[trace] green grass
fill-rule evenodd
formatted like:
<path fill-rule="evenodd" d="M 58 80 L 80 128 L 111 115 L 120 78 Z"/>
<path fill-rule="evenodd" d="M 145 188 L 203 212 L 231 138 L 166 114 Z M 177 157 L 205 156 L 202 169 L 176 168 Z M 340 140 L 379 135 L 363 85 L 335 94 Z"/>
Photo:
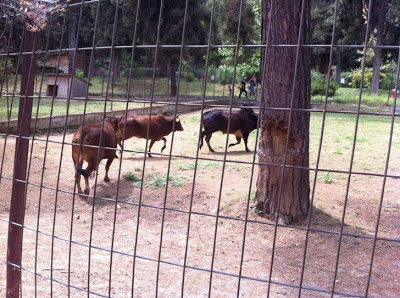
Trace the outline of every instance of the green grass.
<path fill-rule="evenodd" d="M 131 172 L 129 172 L 123 175 L 123 177 L 124 177 L 126 181 L 136 182 L 141 181 L 141 178 L 137 176 L 133 173 Z"/>
<path fill-rule="evenodd" d="M 60 100 L 56 99 L 54 102 L 50 99 L 40 99 L 38 117 L 49 117 L 53 109 L 52 116 L 61 115 L 65 115 L 67 112 L 67 100 Z M 83 114 L 85 107 L 85 103 L 82 99 L 82 101 L 72 100 L 67 114 Z M 87 101 L 86 113 L 93 112 L 100 112 L 104 111 L 105 101 Z M 19 99 L 14 98 L 13 102 L 9 101 L 8 109 L 10 110 L 12 103 L 11 115 L 11 119 L 15 119 L 18 117 L 19 103 Z M 7 120 L 7 103 L 6 98 L 2 98 L 0 102 L 0 120 Z M 126 109 L 126 103 L 120 102 L 115 103 L 107 102 L 106 111 L 121 109 Z M 32 114 L 33 117 L 36 117 L 38 106 L 38 100 L 34 99 L 33 103 Z M 143 104 L 139 103 L 134 103 L 130 102 L 128 108 L 143 107 Z"/>
<path fill-rule="evenodd" d="M 146 187 L 157 188 L 165 187 L 166 183 L 166 176 L 158 173 L 152 173 L 145 178 L 144 184 Z M 168 178 L 169 184 L 175 187 L 179 187 L 183 185 L 185 177 L 173 176 L 170 175 Z"/>
<path fill-rule="evenodd" d="M 359 98 L 359 89 L 355 88 L 339 88 L 336 92 L 334 96 L 328 98 L 328 102 L 332 102 L 346 104 L 358 104 Z M 387 105 L 388 96 L 389 90 L 381 90 L 380 95 L 374 95 L 370 94 L 369 89 L 363 89 L 362 93 L 361 102 L 362 105 L 374 106 Z M 311 100 L 313 103 L 317 103 L 321 102 L 321 96 L 312 96 Z M 389 100 L 389 105 L 393 103 L 393 100 Z M 325 100 L 324 95 L 322 99 L 323 103 Z"/>

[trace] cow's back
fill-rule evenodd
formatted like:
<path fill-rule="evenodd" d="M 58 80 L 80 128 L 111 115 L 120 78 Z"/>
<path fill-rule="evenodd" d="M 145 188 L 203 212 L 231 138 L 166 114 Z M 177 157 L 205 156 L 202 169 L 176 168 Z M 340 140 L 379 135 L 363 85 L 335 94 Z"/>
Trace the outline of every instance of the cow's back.
<path fill-rule="evenodd" d="M 160 137 L 164 136 L 166 126 L 167 126 L 166 120 L 164 116 L 160 114 L 161 115 L 157 115 L 151 116 L 150 123 L 150 129 L 148 135 L 147 132 L 148 125 L 149 120 L 149 116 L 145 115 L 133 116 L 129 116 L 125 121 L 121 121 L 118 125 L 118 129 L 120 137 L 122 140 L 123 130 L 125 124 L 125 132 L 124 139 L 128 139 L 132 137 L 145 138 L 153 139 L 157 139 Z M 126 121 L 126 124 L 123 123 Z"/>
<path fill-rule="evenodd" d="M 211 110 L 213 111 L 206 112 L 203 117 L 203 125 L 206 130 L 212 130 L 216 131 L 218 130 L 226 134 L 228 130 L 228 122 L 230 117 L 229 129 L 229 133 L 233 133 L 237 131 L 242 129 L 244 125 L 244 118 L 240 111 L 235 111 L 233 110 L 230 114 L 229 110 Z"/>
<path fill-rule="evenodd" d="M 116 148 L 117 142 L 115 130 L 111 124 L 106 122 L 103 127 L 103 133 L 101 136 L 102 124 L 91 124 L 85 125 L 82 129 L 82 126 L 78 128 L 73 137 L 72 142 L 74 144 L 78 144 L 94 146 L 98 146 L 101 138 L 101 146 L 103 147 Z M 98 148 L 92 147 L 81 147 L 81 154 L 83 159 L 86 160 L 92 157 L 93 153 L 97 155 Z M 111 149 L 101 150 L 101 159 L 110 157 L 115 155 L 115 150 Z M 73 159 L 77 160 L 79 150 L 79 146 L 73 145 L 72 148 Z"/>

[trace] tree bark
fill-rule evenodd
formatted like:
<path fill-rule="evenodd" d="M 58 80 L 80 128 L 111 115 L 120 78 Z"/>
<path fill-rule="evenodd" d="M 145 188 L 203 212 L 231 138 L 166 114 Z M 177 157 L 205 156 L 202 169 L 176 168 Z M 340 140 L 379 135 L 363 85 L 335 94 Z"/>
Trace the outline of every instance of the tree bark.
<path fill-rule="evenodd" d="M 74 70 L 74 65 L 76 57 L 76 51 L 75 53 L 76 43 L 77 23 L 77 18 L 76 14 L 71 11 L 71 17 L 68 23 L 67 27 L 68 43 L 68 48 L 73 49 L 68 52 L 69 56 L 68 69 L 68 73 L 72 73 Z"/>
<path fill-rule="evenodd" d="M 373 72 L 371 84 L 371 93 L 374 94 L 379 94 L 380 71 L 381 63 L 381 57 L 382 49 L 380 48 L 375 48 L 374 54 L 373 67 Z M 377 25 L 377 38 L 376 45 L 382 45 L 383 43 L 384 30 L 384 26 L 386 11 L 386 0 L 381 0 L 380 3 L 379 13 L 379 17 Z"/>
<path fill-rule="evenodd" d="M 336 70 L 336 83 L 340 84 L 341 82 L 341 57 L 340 48 L 337 48 L 335 52 Z"/>
<path fill-rule="evenodd" d="M 297 47 L 269 47 L 265 56 L 266 62 L 265 74 L 263 76 L 263 89 L 262 108 L 260 112 L 260 125 L 259 162 L 260 162 L 257 186 L 255 207 L 264 215 L 277 215 L 287 224 L 306 215 L 309 210 L 309 195 L 310 191 L 309 168 L 309 112 L 299 111 L 293 111 L 291 117 L 291 123 L 289 128 L 289 111 L 283 109 L 290 108 L 293 90 L 293 108 L 306 109 L 310 108 L 310 53 L 308 48 L 300 48 L 297 75 L 295 76 L 296 53 Z M 301 1 L 283 0 L 274 0 L 272 12 L 269 1 L 263 2 L 263 22 L 267 27 L 269 22 L 268 18 L 272 16 L 269 41 L 271 45 L 290 45 L 297 44 L 300 26 L 301 10 Z M 310 2 L 306 0 L 306 5 L 301 37 L 301 44 L 305 44 L 309 40 Z M 265 44 L 268 28 L 263 29 L 263 39 Z M 286 141 L 288 141 L 285 161 Z M 284 165 L 290 167 L 284 169 Z M 302 169 L 296 167 L 307 168 Z"/>

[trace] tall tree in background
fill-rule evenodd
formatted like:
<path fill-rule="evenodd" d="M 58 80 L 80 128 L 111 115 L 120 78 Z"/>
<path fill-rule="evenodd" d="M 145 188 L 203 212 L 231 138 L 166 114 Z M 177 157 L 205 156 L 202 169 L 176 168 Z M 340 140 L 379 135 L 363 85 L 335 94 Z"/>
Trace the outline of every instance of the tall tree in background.
<path fill-rule="evenodd" d="M 378 19 L 376 27 L 376 45 L 379 46 L 383 45 L 384 33 L 384 29 L 386 14 L 386 0 L 380 0 L 376 6 L 374 7 L 378 16 Z M 375 48 L 374 53 L 373 67 L 373 71 L 371 85 L 371 94 L 379 94 L 380 71 L 381 65 L 381 58 L 382 48 Z"/>
<path fill-rule="evenodd" d="M 186 1 L 168 0 L 164 0 L 164 4 L 162 8 L 160 6 L 161 2 L 157 0 L 142 1 L 139 19 L 142 25 L 140 28 L 140 37 L 143 42 L 150 44 L 154 44 L 156 40 L 160 9 L 163 9 L 160 27 L 160 45 L 181 45 L 184 22 L 184 16 Z M 185 44 L 195 44 L 193 45 L 205 44 L 207 39 L 207 31 L 210 13 L 203 1 L 198 1 L 190 0 L 188 4 L 186 31 L 184 41 Z M 169 65 L 169 73 L 171 88 L 171 96 L 175 96 L 177 88 L 176 83 L 176 72 L 178 65 L 180 53 L 180 48 L 162 48 L 158 57 L 158 61 L 165 65 Z M 202 52 L 197 51 L 196 54 L 192 52 L 192 56 L 198 55 L 202 56 Z"/>
<path fill-rule="evenodd" d="M 261 129 L 259 149 L 259 162 L 266 164 L 259 167 L 256 196 L 256 207 L 265 215 L 277 215 L 286 223 L 298 219 L 308 213 L 310 205 L 309 200 L 310 186 L 309 169 L 309 113 L 302 111 L 292 111 L 290 121 L 287 108 L 302 109 L 308 109 L 310 105 L 310 60 L 309 49 L 300 46 L 298 61 L 297 73 L 295 75 L 297 47 L 266 47 L 265 57 L 266 61 L 263 77 L 263 89 L 262 108 L 260 112 L 261 122 Z M 300 25 L 302 1 L 284 0 L 274 0 L 271 8 L 270 1 L 263 1 L 263 42 L 267 41 L 267 34 L 269 29 L 269 45 L 294 45 L 298 43 L 299 32 L 301 29 L 301 37 L 300 44 L 307 44 L 309 40 L 310 2 L 305 0 L 304 22 L 300 29 Z M 270 16 L 272 24 L 268 29 Z M 288 168 L 281 167 L 285 163 Z M 290 104 L 293 97 L 293 105 Z"/>

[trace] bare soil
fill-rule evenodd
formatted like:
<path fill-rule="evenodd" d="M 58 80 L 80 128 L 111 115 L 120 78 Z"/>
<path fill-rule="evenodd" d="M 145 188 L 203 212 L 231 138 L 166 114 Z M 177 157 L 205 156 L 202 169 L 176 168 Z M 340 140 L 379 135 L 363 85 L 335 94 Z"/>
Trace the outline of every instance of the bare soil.
<path fill-rule="evenodd" d="M 199 111 L 181 116 L 184 132 L 176 132 L 171 153 L 177 157 L 170 158 L 171 134 L 164 155 L 153 154 L 153 158 L 144 158 L 145 141 L 134 138 L 125 142 L 124 151 L 120 159 L 115 159 L 111 167 L 109 184 L 103 181 L 105 160 L 101 163 L 98 175 L 90 181 L 92 198 L 82 198 L 74 194 L 74 167 L 72 162 L 70 142 L 74 131 L 55 133 L 36 135 L 32 150 L 26 206 L 26 215 L 24 232 L 22 290 L 23 296 L 56 297 L 83 297 L 88 289 L 92 296 L 126 297 L 132 294 L 136 297 L 173 297 L 180 296 L 182 290 L 185 297 L 207 297 L 210 289 L 212 297 L 235 297 L 239 291 L 240 297 L 253 297 L 266 296 L 271 277 L 270 297 L 297 297 L 303 269 L 303 257 L 306 250 L 302 297 L 330 297 L 336 266 L 337 268 L 335 291 L 343 294 L 334 296 L 365 295 L 374 245 L 374 238 L 384 178 L 376 175 L 351 175 L 338 262 L 337 257 L 348 178 L 346 173 L 318 173 L 309 234 L 306 220 L 290 226 L 279 225 L 276 229 L 275 221 L 259 216 L 247 207 L 252 204 L 258 167 L 251 165 L 255 152 L 245 153 L 243 144 L 229 148 L 224 163 L 226 136 L 216 132 L 210 141 L 217 152 L 212 155 L 204 145 L 196 165 Z M 373 297 L 400 297 L 400 199 L 398 179 L 386 178 L 385 186 L 368 296 Z M 0 153 L 4 154 L 0 192 L 0 295 L 5 296 L 8 216 L 11 193 L 15 139 L 9 136 L 0 140 Z M 348 171 L 352 142 L 338 131 L 338 124 L 328 122 L 321 155 L 321 168 Z M 380 148 L 382 152 L 370 152 L 374 147 L 368 145 L 363 153 L 356 152 L 354 170 L 369 173 L 382 173 L 387 150 L 388 134 L 381 143 L 378 135 L 360 143 L 360 148 L 370 141 Z M 400 146 L 397 141 L 393 146 L 389 166 L 389 175 L 400 175 Z M 314 167 L 318 150 L 320 131 L 312 129 L 310 162 Z M 249 147 L 255 149 L 255 132 L 250 136 Z M 153 146 L 153 153 L 159 153 L 162 141 Z M 373 133 L 372 129 L 361 127 L 359 132 Z M 171 178 L 166 189 L 165 180 L 168 170 Z M 396 126 L 394 139 L 399 140 L 399 126 Z M 320 119 L 312 119 L 318 128 Z M 315 176 L 311 170 L 311 186 Z"/>

